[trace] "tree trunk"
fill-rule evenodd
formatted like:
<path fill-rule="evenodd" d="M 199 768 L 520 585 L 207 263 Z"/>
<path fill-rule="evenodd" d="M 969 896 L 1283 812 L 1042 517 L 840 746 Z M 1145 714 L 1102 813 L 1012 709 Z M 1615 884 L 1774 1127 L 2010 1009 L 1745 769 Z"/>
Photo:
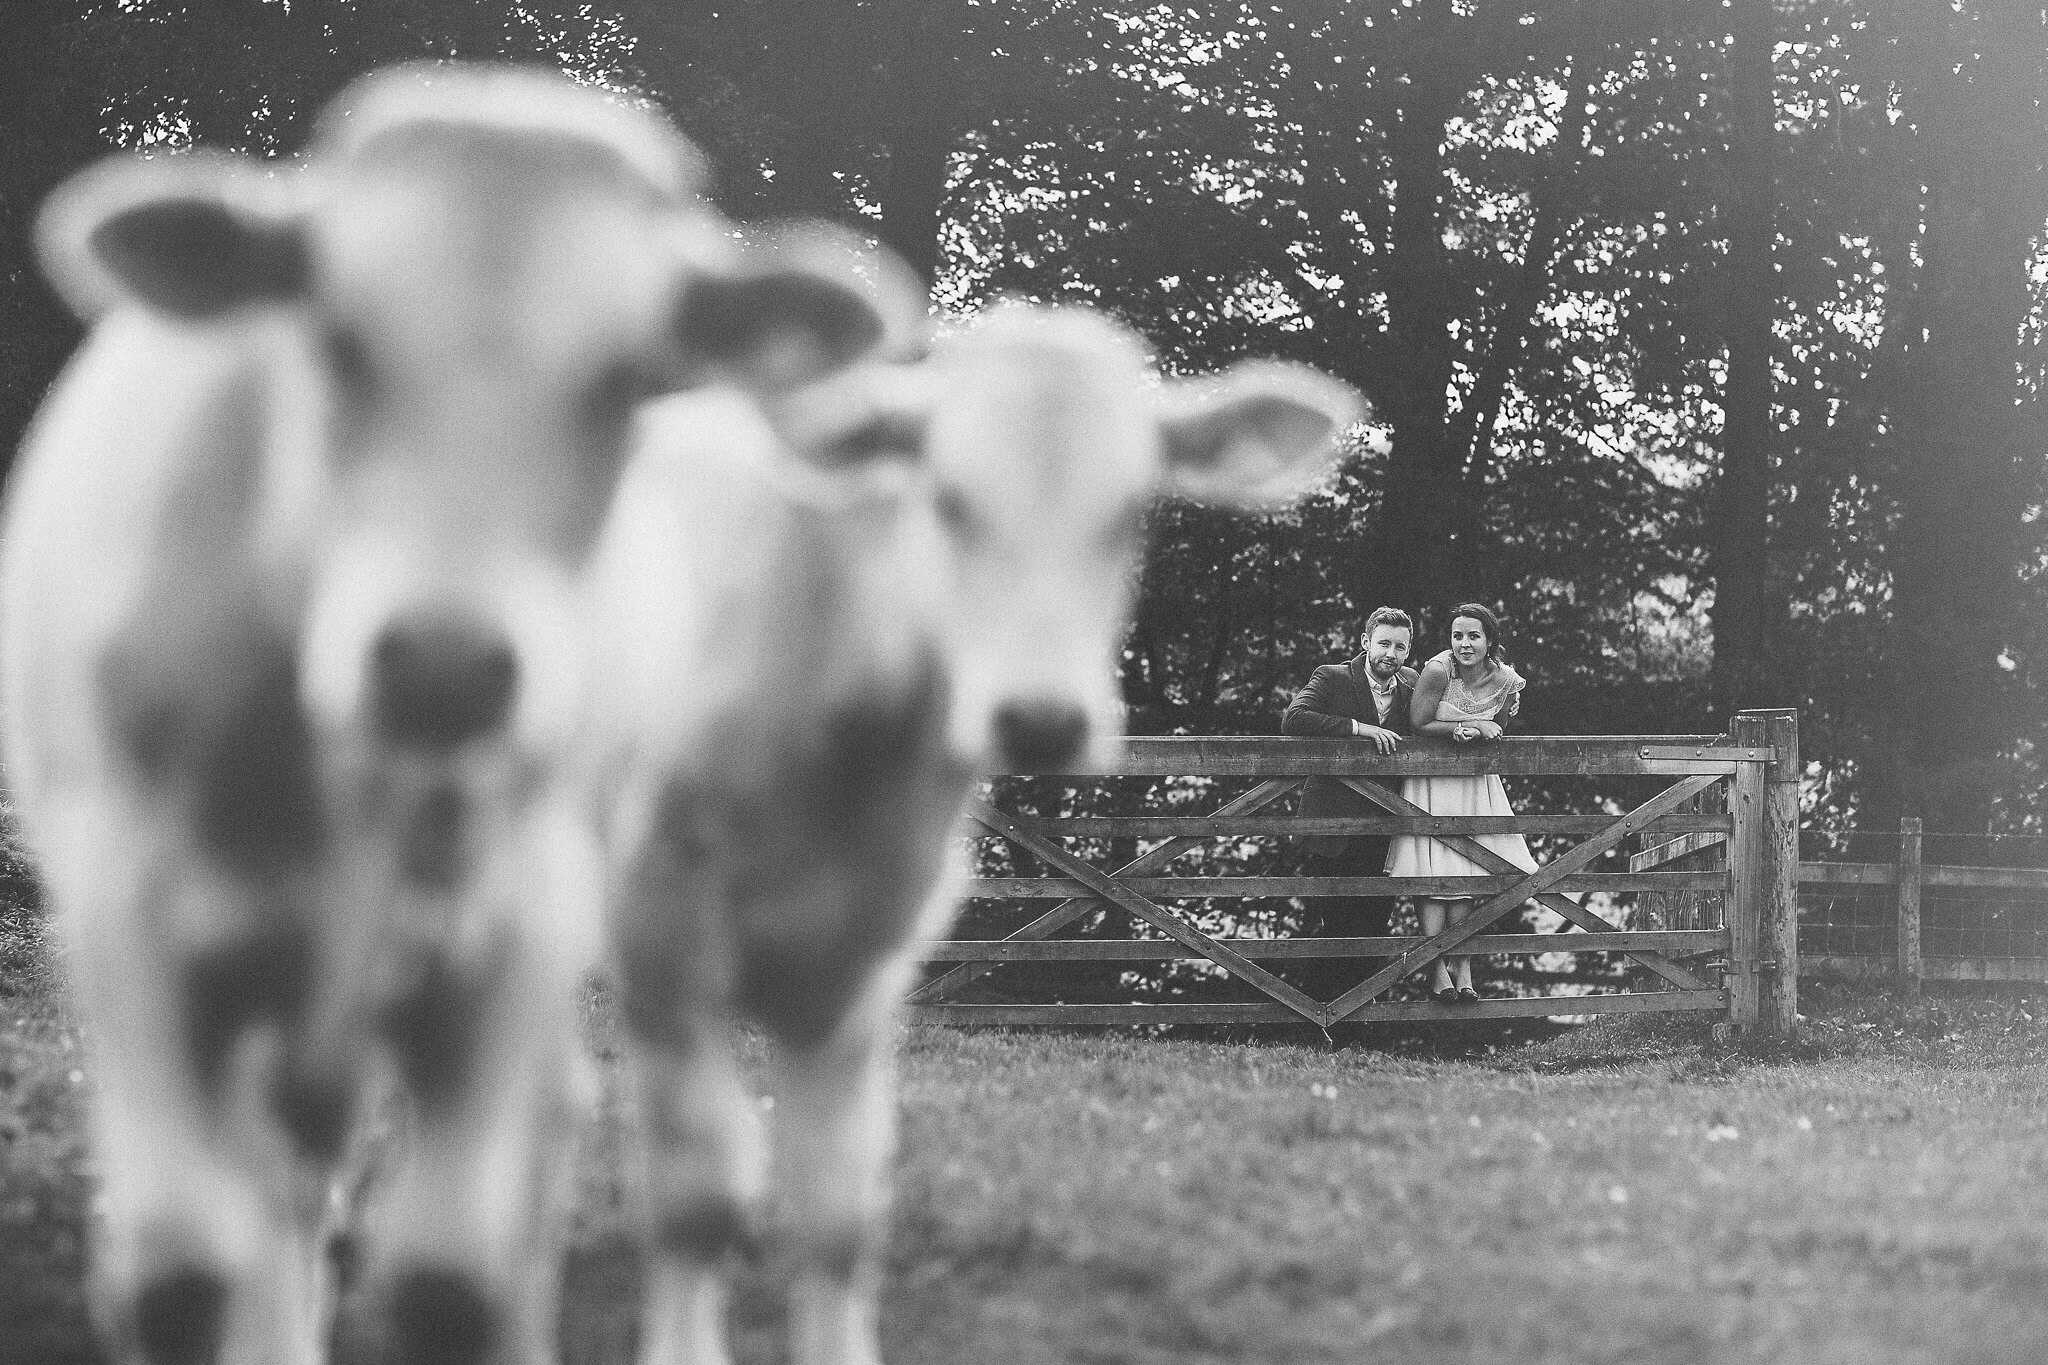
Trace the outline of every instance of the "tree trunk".
<path fill-rule="evenodd" d="M 1388 365 L 1375 379 L 1376 414 L 1390 426 L 1392 443 L 1377 524 L 1358 554 L 1352 591 L 1354 601 L 1391 603 L 1411 610 L 1450 606 L 1467 588 L 1473 546 L 1457 532 L 1474 520 L 1461 498 L 1463 458 L 1447 417 L 1455 351 L 1449 322 L 1461 313 L 1443 243 L 1442 198 L 1444 183 L 1442 148 L 1445 123 L 1456 108 L 1463 88 L 1437 74 L 1419 72 L 1386 141 L 1395 185 L 1391 262 L 1385 275 L 1389 329 Z"/>
<path fill-rule="evenodd" d="M 2048 39 L 2041 7 L 2012 0 L 1985 0 L 1972 31 L 1960 34 L 1944 6 L 1915 17 L 1939 28 L 1921 35 L 1908 113 L 1919 125 L 1927 199 L 1918 321 L 1923 330 L 1909 356 L 1898 421 L 1902 459 L 1897 492 L 1901 520 L 1894 550 L 1888 722 L 1872 813 L 1881 819 L 1916 813 L 1936 832 L 1982 832 L 1988 825 L 2000 758 L 2014 743 L 2017 718 L 2003 650 L 2019 600 L 2017 558 L 2025 482 L 2015 405 L 2020 395 L 2018 330 L 2030 307 L 2027 266 L 2041 221 L 2040 110 Z"/>
<path fill-rule="evenodd" d="M 1773 622 L 1768 576 L 1770 473 L 1774 398 L 1771 359 L 1776 290 L 1773 266 L 1777 198 L 1773 151 L 1776 111 L 1772 85 L 1773 20 L 1771 0 L 1735 0 L 1730 58 L 1731 130 L 1728 170 L 1732 187 L 1727 206 L 1728 278 L 1722 463 L 1710 503 L 1709 560 L 1714 582 L 1712 690 L 1716 716 L 1725 719 L 1744 707 L 1783 703 L 1772 695 L 1767 661 Z"/>
<path fill-rule="evenodd" d="M 889 63 L 888 82 L 892 107 L 886 130 L 886 164 L 876 172 L 882 239 L 930 287 L 936 278 L 940 260 L 939 238 L 955 126 L 958 122 L 959 56 L 944 39 L 945 23 L 955 16 L 935 13 L 935 0 L 920 0 L 904 18 Z"/>

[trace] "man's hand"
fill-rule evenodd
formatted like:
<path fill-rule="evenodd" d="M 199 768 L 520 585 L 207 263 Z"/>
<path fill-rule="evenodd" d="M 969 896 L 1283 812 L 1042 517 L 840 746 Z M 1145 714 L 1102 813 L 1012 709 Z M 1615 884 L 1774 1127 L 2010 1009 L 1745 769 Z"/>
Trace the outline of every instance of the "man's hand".
<path fill-rule="evenodd" d="M 1382 755 L 1395 753 L 1398 748 L 1399 737 L 1395 732 L 1375 726 L 1368 725 L 1354 719 L 1352 725 L 1354 735 L 1371 741 Z"/>

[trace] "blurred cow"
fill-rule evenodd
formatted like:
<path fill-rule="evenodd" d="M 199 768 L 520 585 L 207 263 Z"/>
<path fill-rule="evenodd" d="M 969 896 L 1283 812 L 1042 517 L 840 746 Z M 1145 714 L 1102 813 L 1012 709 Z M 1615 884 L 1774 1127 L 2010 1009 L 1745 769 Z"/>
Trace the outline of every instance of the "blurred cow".
<path fill-rule="evenodd" d="M 1118 326 L 1082 312 L 1006 307 L 913 366 L 868 365 L 768 400 L 753 442 L 738 441 L 745 404 L 731 395 L 669 397 L 653 407 L 601 565 L 618 747 L 641 745 L 636 762 L 611 777 L 624 856 L 609 915 L 648 1173 L 649 1267 L 642 1346 L 650 1362 L 723 1362 L 721 1261 L 744 1243 L 771 1164 L 793 1261 L 792 1356 L 801 1365 L 871 1365 L 876 1359 L 874 1296 L 893 1120 L 889 1033 L 923 941 L 952 916 L 957 888 L 948 851 L 976 770 L 1057 769 L 1098 757 L 1121 729 L 1113 684 L 1148 508 L 1160 491 L 1247 503 L 1279 495 L 1320 474 L 1358 404 L 1348 389 L 1302 366 L 1249 363 L 1212 382 L 1156 383 L 1141 346 Z M 764 1160 L 731 1031 L 754 1020 L 781 1046 L 771 1162 Z"/>
<path fill-rule="evenodd" d="M 767 385 L 810 379 L 873 341 L 880 320 L 836 265 L 821 270 L 795 241 L 770 258 L 740 257 L 697 193 L 695 155 L 660 123 L 554 77 L 448 67 L 384 74 L 344 94 L 300 171 L 198 155 L 112 162 L 61 189 L 42 219 L 45 263 L 93 332 L 36 421 L 6 505 L 0 589 L 7 780 L 58 912 L 68 971 L 96 1053 L 95 1136 L 105 1178 L 95 1294 L 115 1360 L 283 1365 L 324 1358 L 330 1295 L 318 1237 L 327 1187 L 365 1093 L 394 1080 L 410 1097 L 412 1139 L 362 1239 L 368 1352 L 385 1361 L 531 1361 L 552 1355 L 555 1266 L 548 1186 L 575 1075 L 574 985 L 594 952 L 600 870 L 580 804 L 560 775 L 588 711 L 588 557 L 612 503 L 635 407 L 648 393 L 718 375 Z"/>

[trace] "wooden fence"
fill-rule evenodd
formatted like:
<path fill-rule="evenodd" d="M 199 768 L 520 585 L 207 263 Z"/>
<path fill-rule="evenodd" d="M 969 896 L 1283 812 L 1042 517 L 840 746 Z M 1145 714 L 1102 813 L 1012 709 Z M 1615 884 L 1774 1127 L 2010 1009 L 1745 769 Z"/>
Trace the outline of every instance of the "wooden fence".
<path fill-rule="evenodd" d="M 1353 1021 L 1495 1018 L 1650 1011 L 1718 1011 L 1741 1031 L 1782 1037 L 1796 1015 L 1797 725 L 1793 711 L 1751 711 L 1718 736 L 1511 737 L 1480 746 L 1417 738 L 1387 757 L 1354 740 L 1256 737 L 1129 739 L 1115 764 L 1060 779 L 1078 786 L 1123 776 L 1201 777 L 1249 787 L 1208 813 L 1033 816 L 977 800 L 968 813 L 976 827 L 1048 868 L 1049 875 L 974 879 L 970 898 L 1057 902 L 1001 940 L 935 942 L 927 956 L 946 966 L 911 995 L 913 1015 L 952 1022 L 1009 1025 Z M 1485 876 L 1437 878 L 1174 875 L 1172 863 L 1215 839 L 1376 833 L 1434 835 L 1490 870 Z M 1204 958 L 1264 998 L 1246 1003 L 968 1004 L 953 999 L 961 988 L 1004 962 L 1156 962 Z M 1433 895 L 1479 896 L 1470 917 L 1434 936 L 1334 938 L 1215 937 L 1170 907 L 1174 900 Z M 1390 986 L 1452 952 L 1489 954 L 1611 952 L 1626 955 L 1644 989 L 1562 998 L 1487 999 L 1465 1006 L 1385 999 Z M 1625 813 L 1434 817 L 1399 795 L 1398 777 L 1481 774 L 1675 778 Z M 1675 929 L 1622 929 L 1573 898 L 1593 892 L 1714 896 L 1726 908 L 1718 923 Z M 1588 871 L 1589 866 L 1631 838 L 1712 837 L 1726 850 L 1720 866 L 1703 870 Z M 1311 775 L 1337 778 L 1387 814 L 1313 821 L 1277 813 L 1277 804 Z M 1260 964 L 1305 959 L 1392 959 L 1332 998 L 1319 1000 Z M 1583 838 L 1527 874 L 1470 836 L 1503 832 Z M 1531 900 L 1558 913 L 1573 931 L 1538 936 L 1483 932 Z M 1108 905 L 1149 936 L 1118 939 L 1054 937 Z M 1097 866 L 1063 841 L 1159 840 L 1118 867 Z M 1719 810 L 1682 810 L 1708 790 L 1718 792 Z"/>
<path fill-rule="evenodd" d="M 1902 820 L 1893 859 L 1889 862 L 1802 860 L 1798 866 L 1802 920 L 1825 919 L 1825 901 L 1846 892 L 1877 896 L 1890 888 L 1891 952 L 1845 951 L 1839 945 L 1801 949 L 1800 968 L 1805 974 L 1894 979 L 1916 990 L 1923 981 L 1981 981 L 2048 982 L 2048 957 L 2039 948 L 2027 953 L 1965 952 L 1953 941 L 1926 952 L 1929 892 L 1944 896 L 1960 917 L 1985 917 L 1992 899 L 2021 901 L 2029 930 L 2048 924 L 2048 868 L 1925 863 L 1922 858 L 1923 822 L 1911 817 Z M 1726 863 L 1724 836 L 1708 833 L 1671 841 L 1632 857 L 1631 870 L 1699 870 Z M 1673 896 L 1664 903 L 1664 920 L 1681 922 L 1688 912 L 1682 898 Z"/>

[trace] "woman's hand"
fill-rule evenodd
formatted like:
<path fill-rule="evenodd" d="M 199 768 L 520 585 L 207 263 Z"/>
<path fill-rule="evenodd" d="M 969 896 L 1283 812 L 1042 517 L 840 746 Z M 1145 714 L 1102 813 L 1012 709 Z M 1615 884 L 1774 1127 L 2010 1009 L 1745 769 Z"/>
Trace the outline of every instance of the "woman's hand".
<path fill-rule="evenodd" d="M 1473 732 L 1473 737 L 1486 740 L 1496 740 L 1502 737 L 1503 729 L 1499 724 L 1490 720 L 1476 720 L 1467 723 Z"/>

